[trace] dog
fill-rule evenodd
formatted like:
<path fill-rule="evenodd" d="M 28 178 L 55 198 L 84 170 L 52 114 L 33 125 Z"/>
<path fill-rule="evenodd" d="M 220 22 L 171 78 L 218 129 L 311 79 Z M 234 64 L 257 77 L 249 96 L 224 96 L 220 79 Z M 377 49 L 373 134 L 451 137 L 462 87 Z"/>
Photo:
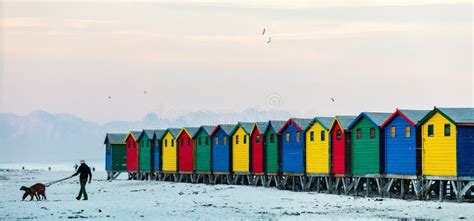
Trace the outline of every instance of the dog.
<path fill-rule="evenodd" d="M 45 193 L 46 187 L 44 184 L 38 183 L 30 187 L 29 188 L 24 186 L 23 186 L 19 189 L 26 192 L 23 195 L 22 200 L 26 200 L 24 199 L 28 196 L 30 196 L 30 201 L 33 200 L 33 197 L 36 197 L 37 200 L 46 200 L 46 196 Z"/>

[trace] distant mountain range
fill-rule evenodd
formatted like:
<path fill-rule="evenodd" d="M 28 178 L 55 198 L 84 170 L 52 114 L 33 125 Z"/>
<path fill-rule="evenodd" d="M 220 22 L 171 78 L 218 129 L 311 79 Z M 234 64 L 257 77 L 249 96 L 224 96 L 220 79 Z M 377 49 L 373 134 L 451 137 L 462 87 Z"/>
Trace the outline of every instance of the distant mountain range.
<path fill-rule="evenodd" d="M 131 130 L 135 130 L 191 126 L 210 125 L 214 125 L 222 123 L 235 123 L 239 121 L 257 121 L 280 120 L 288 119 L 291 115 L 287 112 L 281 111 L 261 111 L 257 109 L 248 109 L 241 112 L 228 113 L 198 112 L 191 112 L 172 118 L 168 118 L 157 115 L 153 113 L 147 114 L 141 121 L 114 121 L 103 124 L 86 121 L 76 116 L 69 114 L 53 114 L 39 110 L 33 112 L 25 116 L 20 116 L 13 114 L 0 114 L 0 162 L 20 162 L 52 160 L 57 161 L 87 159 L 102 159 L 104 156 L 104 148 L 103 144 L 105 133 L 110 132 L 127 132 Z"/>

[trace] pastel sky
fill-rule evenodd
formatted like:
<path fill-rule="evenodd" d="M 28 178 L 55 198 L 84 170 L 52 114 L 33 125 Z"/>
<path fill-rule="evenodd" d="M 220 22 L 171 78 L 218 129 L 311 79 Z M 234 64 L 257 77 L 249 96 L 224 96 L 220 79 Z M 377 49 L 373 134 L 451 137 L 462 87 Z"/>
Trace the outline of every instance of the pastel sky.
<path fill-rule="evenodd" d="M 359 0 L 349 1 L 325 0 L 313 1 L 187 0 L 171 1 L 163 0 L 132 3 L 112 1 L 6 1 L 2 2 L 1 31 L 0 112 L 23 114 L 39 109 L 55 113 L 72 113 L 85 119 L 101 122 L 112 120 L 136 120 L 151 112 L 167 115 L 201 110 L 219 112 L 239 111 L 250 108 L 286 110 L 297 116 L 309 117 L 314 115 L 355 114 L 361 111 L 393 111 L 397 108 L 429 109 L 435 106 L 474 106 L 472 56 L 473 44 L 472 1 L 450 0 Z M 262 36 L 262 28 L 266 28 L 266 34 Z M 269 36 L 273 42 L 267 44 Z"/>

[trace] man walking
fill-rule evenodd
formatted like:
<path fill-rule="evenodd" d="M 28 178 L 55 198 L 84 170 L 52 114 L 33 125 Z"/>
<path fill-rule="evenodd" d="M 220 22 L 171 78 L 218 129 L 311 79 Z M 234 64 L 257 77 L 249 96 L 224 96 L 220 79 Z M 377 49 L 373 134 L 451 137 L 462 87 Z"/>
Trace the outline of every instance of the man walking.
<path fill-rule="evenodd" d="M 89 180 L 89 184 L 91 183 L 92 175 L 91 171 L 87 164 L 86 164 L 84 160 L 80 160 L 80 165 L 76 172 L 70 177 L 72 177 L 76 176 L 80 174 L 79 178 L 80 184 L 80 191 L 78 197 L 75 198 L 78 200 L 80 200 L 82 196 L 83 194 L 84 196 L 83 200 L 88 200 L 88 196 L 85 188 L 88 178 Z"/>

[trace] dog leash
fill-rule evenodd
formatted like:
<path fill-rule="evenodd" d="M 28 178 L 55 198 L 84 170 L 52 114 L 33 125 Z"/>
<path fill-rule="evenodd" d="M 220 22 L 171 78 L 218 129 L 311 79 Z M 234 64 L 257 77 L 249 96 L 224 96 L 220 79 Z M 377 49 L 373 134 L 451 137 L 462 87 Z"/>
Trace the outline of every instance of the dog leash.
<path fill-rule="evenodd" d="M 52 185 L 63 181 L 69 179 L 73 177 L 70 177 L 72 176 L 68 177 L 58 180 L 50 182 L 45 184 L 46 187 L 48 187 Z"/>

